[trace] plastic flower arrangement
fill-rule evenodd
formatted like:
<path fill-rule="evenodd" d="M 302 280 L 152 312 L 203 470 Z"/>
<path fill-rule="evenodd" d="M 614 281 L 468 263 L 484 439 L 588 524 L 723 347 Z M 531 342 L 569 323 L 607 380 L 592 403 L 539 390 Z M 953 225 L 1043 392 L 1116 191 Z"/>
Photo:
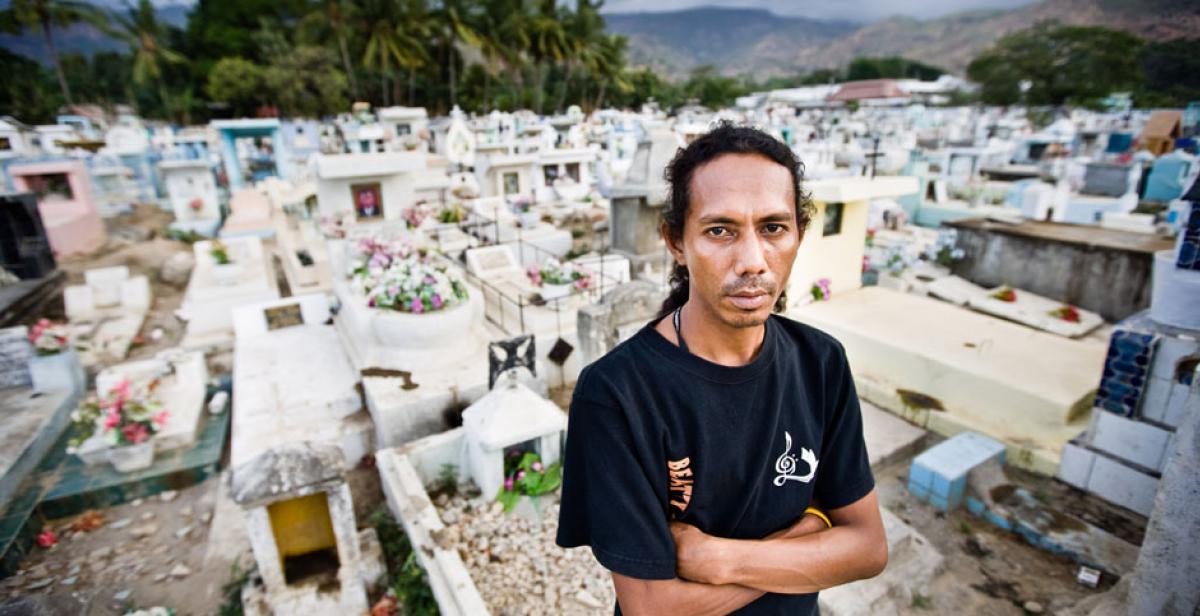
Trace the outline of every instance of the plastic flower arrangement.
<path fill-rule="evenodd" d="M 561 483 L 561 466 L 559 461 L 544 467 L 538 454 L 513 448 L 506 451 L 504 463 L 505 479 L 495 498 L 504 506 L 505 511 L 511 511 L 519 501 L 521 496 L 540 496 L 554 491 Z"/>
<path fill-rule="evenodd" d="M 428 253 L 413 249 L 409 244 L 398 241 L 385 242 L 375 238 L 361 238 L 355 246 L 350 274 L 366 295 L 368 306 L 418 314 L 441 310 L 464 302 L 468 297 L 466 283 L 445 265 L 436 263 Z"/>
<path fill-rule="evenodd" d="M 965 251 L 956 247 L 957 241 L 957 234 L 956 230 L 951 229 L 939 231 L 937 239 L 934 245 L 929 247 L 923 256 L 926 260 L 935 262 L 940 265 L 948 267 L 965 257 Z"/>
<path fill-rule="evenodd" d="M 527 271 L 527 275 L 533 284 L 537 286 L 554 285 L 565 285 L 570 284 L 579 290 L 584 290 L 592 287 L 593 279 L 592 272 L 585 268 L 576 265 L 570 262 L 562 263 L 551 257 L 540 268 L 531 265 Z"/>
<path fill-rule="evenodd" d="M 1002 301 L 1011 303 L 1017 301 L 1017 293 L 1010 287 L 1006 285 L 991 294 L 992 298 Z"/>
<path fill-rule="evenodd" d="M 69 336 L 69 330 L 65 324 L 53 322 L 43 318 L 33 325 L 29 334 L 29 339 L 39 356 L 45 356 L 58 354 L 70 349 Z"/>
<path fill-rule="evenodd" d="M 68 452 L 72 452 L 97 431 L 113 446 L 137 445 L 144 442 L 159 432 L 169 418 L 169 413 L 161 408 L 160 404 L 150 397 L 157 384 L 157 380 L 153 381 L 144 388 L 134 392 L 129 380 L 122 380 L 102 398 L 92 395 L 72 415 L 72 423 L 77 433 L 69 442 Z"/>
<path fill-rule="evenodd" d="M 1063 304 L 1062 306 L 1049 312 L 1050 316 L 1054 317 L 1067 322 L 1075 323 L 1079 323 L 1081 318 L 1079 311 L 1074 307 L 1069 304 Z"/>
<path fill-rule="evenodd" d="M 810 290 L 811 295 L 814 301 L 826 301 L 831 298 L 831 281 L 827 278 L 820 278 L 812 286 Z"/>
<path fill-rule="evenodd" d="M 405 222 L 407 228 L 412 229 L 419 228 L 423 222 L 433 214 L 432 210 L 424 201 L 420 201 L 412 206 L 403 210 L 402 217 Z"/>
<path fill-rule="evenodd" d="M 888 249 L 885 265 L 886 270 L 893 275 L 899 276 L 912 265 L 914 259 L 903 247 L 895 246 Z"/>
<path fill-rule="evenodd" d="M 465 209 L 457 205 L 450 205 L 443 208 L 438 212 L 437 217 L 439 222 L 445 224 L 453 224 L 465 222 L 467 215 Z"/>
<path fill-rule="evenodd" d="M 210 247 L 209 254 L 217 265 L 226 265 L 231 263 L 232 261 L 230 257 L 227 245 L 219 240 L 213 240 Z"/>

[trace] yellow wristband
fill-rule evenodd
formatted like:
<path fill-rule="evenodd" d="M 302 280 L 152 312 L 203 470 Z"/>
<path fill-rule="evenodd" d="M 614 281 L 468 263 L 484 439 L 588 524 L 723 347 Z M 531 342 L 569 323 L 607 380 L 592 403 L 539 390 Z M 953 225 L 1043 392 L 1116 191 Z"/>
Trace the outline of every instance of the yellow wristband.
<path fill-rule="evenodd" d="M 805 514 L 811 514 L 815 515 L 821 519 L 827 526 L 827 528 L 832 528 L 832 524 L 830 520 L 827 515 L 818 509 L 814 507 L 809 507 L 805 510 Z"/>

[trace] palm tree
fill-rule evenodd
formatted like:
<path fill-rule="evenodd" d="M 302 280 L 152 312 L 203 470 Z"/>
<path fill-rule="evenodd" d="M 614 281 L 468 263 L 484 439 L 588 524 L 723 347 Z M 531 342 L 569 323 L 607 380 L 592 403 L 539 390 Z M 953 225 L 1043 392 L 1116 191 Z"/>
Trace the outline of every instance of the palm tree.
<path fill-rule="evenodd" d="M 590 0 L 577 0 L 576 9 L 567 22 L 564 32 L 567 44 L 566 65 L 566 74 L 559 86 L 559 96 L 555 109 L 561 111 L 564 107 L 567 94 L 574 73 L 580 66 L 590 68 L 595 65 L 604 29 L 604 21 L 598 10 L 603 6 L 603 0 L 599 0 L 594 3 Z"/>
<path fill-rule="evenodd" d="M 449 94 L 451 107 L 457 103 L 457 85 L 456 56 L 460 55 L 457 48 L 458 43 L 461 42 L 473 47 L 481 47 L 481 39 L 470 23 L 477 21 L 471 13 L 472 5 L 462 0 L 441 0 L 440 5 L 431 14 L 437 38 L 444 50 L 448 75 Z"/>
<path fill-rule="evenodd" d="M 314 8 L 302 21 L 301 27 L 305 29 L 315 29 L 324 32 L 326 27 L 331 31 L 336 41 L 343 68 L 348 78 L 353 98 L 359 98 L 359 89 L 346 38 L 346 31 L 350 20 L 348 14 L 356 8 L 353 3 L 348 4 L 341 0 L 318 0 Z"/>
<path fill-rule="evenodd" d="M 536 77 L 535 111 L 542 114 L 546 71 L 546 64 L 560 62 L 568 55 L 568 44 L 566 34 L 559 16 L 555 0 L 537 0 L 537 4 L 527 23 L 531 41 L 530 49 Z"/>
<path fill-rule="evenodd" d="M 367 0 L 361 3 L 355 22 L 356 29 L 366 40 L 363 63 L 366 67 L 380 72 L 383 105 L 390 104 L 388 77 L 391 72 L 393 63 L 400 67 L 414 70 L 427 62 L 428 57 L 424 49 L 421 23 L 414 24 L 410 18 L 414 17 L 399 0 Z"/>
<path fill-rule="evenodd" d="M 522 51 L 529 46 L 528 34 L 525 30 L 520 7 L 521 0 L 483 0 L 483 8 L 476 31 L 480 45 L 480 51 L 484 59 L 484 90 L 483 101 L 487 112 L 492 106 L 490 88 L 492 79 L 503 68 L 512 68 L 520 64 Z"/>
<path fill-rule="evenodd" d="M 163 79 L 164 64 L 177 64 L 185 62 L 185 56 L 166 47 L 162 41 L 166 38 L 167 27 L 157 19 L 156 9 L 150 0 L 140 0 L 137 6 L 127 4 L 127 15 L 112 15 L 117 28 L 111 30 L 115 36 L 129 44 L 133 60 L 133 82 L 140 86 L 153 82 L 157 85 L 160 97 L 169 117 L 173 115 L 170 102 Z"/>
<path fill-rule="evenodd" d="M 602 108 L 607 89 L 611 84 L 617 91 L 627 94 L 635 89 L 626 76 L 625 67 L 625 52 L 629 41 L 626 37 L 613 34 L 600 37 L 596 52 L 591 58 L 592 63 L 588 68 L 596 77 L 599 82 L 599 91 L 592 109 Z"/>
<path fill-rule="evenodd" d="M 61 65 L 52 34 L 53 27 L 66 27 L 80 22 L 92 24 L 104 30 L 107 19 L 107 11 L 80 0 L 12 0 L 8 8 L 0 11 L 0 31 L 16 34 L 28 28 L 39 28 L 41 32 L 67 106 L 73 105 L 70 89 Z"/>

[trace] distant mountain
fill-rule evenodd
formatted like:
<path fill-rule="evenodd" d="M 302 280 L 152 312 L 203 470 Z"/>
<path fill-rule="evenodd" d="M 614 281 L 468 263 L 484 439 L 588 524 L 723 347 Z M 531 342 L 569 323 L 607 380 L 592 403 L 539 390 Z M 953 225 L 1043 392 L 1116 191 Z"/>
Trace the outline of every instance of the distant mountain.
<path fill-rule="evenodd" d="M 683 77 L 692 68 L 712 64 L 725 73 L 756 72 L 775 63 L 790 62 L 795 49 L 821 46 L 858 28 L 857 24 L 776 15 L 765 9 L 752 9 L 706 7 L 679 11 L 663 12 L 612 13 L 604 15 L 609 30 L 630 37 L 630 63 L 649 67 L 673 77 Z"/>
<path fill-rule="evenodd" d="M 1062 24 L 1108 26 L 1154 40 L 1200 34 L 1200 0 L 1047 0 L 1008 11 L 968 11 L 926 21 L 903 16 L 887 18 L 859 27 L 846 22 L 832 22 L 777 16 L 765 11 L 709 8 L 659 13 L 617 13 L 605 15 L 611 30 L 630 37 L 630 61 L 653 67 L 672 76 L 684 76 L 692 67 L 713 63 L 724 74 L 750 74 L 757 78 L 799 74 L 818 68 L 840 68 L 857 56 L 902 56 L 962 73 L 975 55 L 1007 33 L 1027 28 L 1042 20 L 1056 20 Z"/>

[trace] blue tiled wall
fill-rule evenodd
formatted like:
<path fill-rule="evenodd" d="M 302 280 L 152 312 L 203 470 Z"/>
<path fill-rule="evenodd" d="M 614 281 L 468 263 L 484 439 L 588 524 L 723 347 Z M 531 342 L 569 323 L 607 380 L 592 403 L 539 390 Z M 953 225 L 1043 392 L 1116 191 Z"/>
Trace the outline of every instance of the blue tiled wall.
<path fill-rule="evenodd" d="M 1146 386 L 1157 339 L 1154 335 L 1116 329 L 1112 334 L 1101 381 L 1097 394 L 1095 405 L 1107 411 L 1127 417 L 1133 417 L 1137 415 L 1142 396 Z"/>

